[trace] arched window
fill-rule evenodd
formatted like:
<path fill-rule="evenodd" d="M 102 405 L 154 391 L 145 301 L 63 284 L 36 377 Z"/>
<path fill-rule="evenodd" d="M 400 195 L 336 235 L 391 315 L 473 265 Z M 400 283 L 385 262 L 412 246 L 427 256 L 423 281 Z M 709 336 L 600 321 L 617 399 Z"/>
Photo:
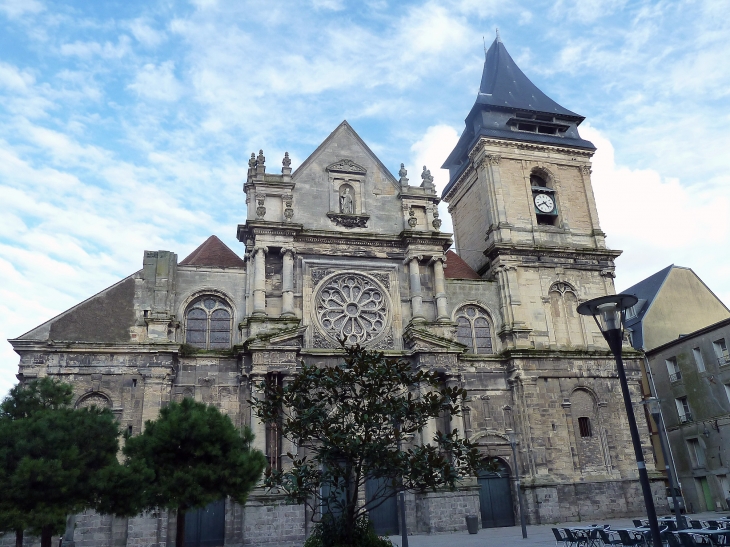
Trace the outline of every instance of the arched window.
<path fill-rule="evenodd" d="M 204 296 L 191 303 L 186 313 L 186 343 L 202 349 L 226 349 L 231 347 L 231 313 L 230 308 L 223 299 L 215 296 Z"/>
<path fill-rule="evenodd" d="M 479 307 L 474 305 L 466 305 L 459 309 L 456 314 L 457 332 L 457 340 L 468 347 L 470 353 L 481 354 L 493 354 L 491 330 L 491 324 L 486 311 Z"/>

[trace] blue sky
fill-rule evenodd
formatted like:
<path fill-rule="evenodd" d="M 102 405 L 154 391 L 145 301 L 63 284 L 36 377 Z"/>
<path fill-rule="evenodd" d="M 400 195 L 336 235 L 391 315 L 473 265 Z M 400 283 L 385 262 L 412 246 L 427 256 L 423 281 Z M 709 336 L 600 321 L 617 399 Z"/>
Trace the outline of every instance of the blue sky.
<path fill-rule="evenodd" d="M 296 167 L 345 118 L 395 174 L 403 161 L 414 180 L 425 163 L 442 187 L 446 176 L 438 168 L 456 141 L 478 90 L 483 60 L 482 36 L 490 43 L 498 26 L 505 46 L 528 77 L 560 105 L 586 116 L 580 133 L 598 146 L 592 174 L 600 218 L 610 247 L 625 250 L 617 265 L 619 291 L 671 263 L 692 267 L 725 302 L 730 304 L 730 61 L 730 1 L 474 0 L 411 2 L 320 0 L 285 2 L 231 0 L 63 2 L 39 0 L 0 0 L 0 339 L 13 338 L 140 268 L 144 250 L 172 249 L 181 259 L 212 233 L 240 252 L 234 229 L 245 218 L 244 183 L 249 153 L 263 148 L 272 170 L 288 150 Z M 14 383 L 18 359 L 8 343 L 0 343 L 0 394 Z"/>

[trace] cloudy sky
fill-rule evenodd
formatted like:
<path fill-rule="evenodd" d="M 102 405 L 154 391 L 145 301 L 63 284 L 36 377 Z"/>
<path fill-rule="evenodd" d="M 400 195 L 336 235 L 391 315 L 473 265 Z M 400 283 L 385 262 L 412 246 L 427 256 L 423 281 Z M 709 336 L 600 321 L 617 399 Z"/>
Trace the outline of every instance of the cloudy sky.
<path fill-rule="evenodd" d="M 0 339 L 13 338 L 140 268 L 144 250 L 167 249 L 183 257 L 212 233 L 240 252 L 234 229 L 245 217 L 243 182 L 250 153 L 262 147 L 272 168 L 288 150 L 296 167 L 345 118 L 394 173 L 404 161 L 413 181 L 426 163 L 442 187 L 447 179 L 438 169 L 463 129 L 463 120 L 476 97 L 483 61 L 482 36 L 489 45 L 498 26 L 505 46 L 529 78 L 560 104 L 587 117 L 580 134 L 596 144 L 593 179 L 601 222 L 611 247 L 625 250 L 617 262 L 619 291 L 672 263 L 690 267 L 730 305 L 730 40 L 730 0 L 545 0 L 344 1 L 144 0 L 86 1 L 0 0 Z M 8 343 L 0 344 L 0 394 L 13 385 L 18 359 Z"/>

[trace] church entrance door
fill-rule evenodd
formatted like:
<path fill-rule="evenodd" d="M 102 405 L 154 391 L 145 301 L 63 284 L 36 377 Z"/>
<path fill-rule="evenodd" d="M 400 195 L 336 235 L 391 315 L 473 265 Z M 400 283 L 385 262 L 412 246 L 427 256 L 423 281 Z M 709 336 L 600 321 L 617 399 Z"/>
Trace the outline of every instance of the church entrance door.
<path fill-rule="evenodd" d="M 480 500 L 482 528 L 503 527 L 514 526 L 515 524 L 509 469 L 502 463 L 500 469 L 495 473 L 484 472 L 479 475 L 478 480 L 480 487 Z"/>
<path fill-rule="evenodd" d="M 188 547 L 222 547 L 224 543 L 225 515 L 225 500 L 220 500 L 210 504 L 206 507 L 188 511 L 185 516 L 185 545 Z"/>
<path fill-rule="evenodd" d="M 388 488 L 387 491 L 390 495 L 381 505 L 369 511 L 369 517 L 373 525 L 375 533 L 379 535 L 394 535 L 399 533 L 398 512 L 395 492 Z M 365 488 L 367 501 L 372 500 L 385 485 L 385 479 L 371 479 L 366 482 Z"/>

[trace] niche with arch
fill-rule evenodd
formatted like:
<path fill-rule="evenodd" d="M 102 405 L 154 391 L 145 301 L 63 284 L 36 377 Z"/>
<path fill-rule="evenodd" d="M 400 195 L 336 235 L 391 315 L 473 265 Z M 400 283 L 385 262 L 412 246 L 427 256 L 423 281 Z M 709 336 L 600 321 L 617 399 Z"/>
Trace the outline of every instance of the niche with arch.
<path fill-rule="evenodd" d="M 606 472 L 606 457 L 599 420 L 597 403 L 594 395 L 586 389 L 579 388 L 574 390 L 570 397 L 572 422 L 577 446 L 581 470 L 589 472 Z"/>
<path fill-rule="evenodd" d="M 75 405 L 77 409 L 84 408 L 96 407 L 100 409 L 112 408 L 111 400 L 105 395 L 99 392 L 92 392 L 92 393 L 82 396 Z"/>
<path fill-rule="evenodd" d="M 557 282 L 552 284 L 549 290 L 549 297 L 550 313 L 552 320 L 555 341 L 558 346 L 580 346 L 584 344 L 584 339 L 582 325 L 580 317 L 576 310 L 578 305 L 578 301 L 575 289 L 569 284 L 565 282 Z"/>

